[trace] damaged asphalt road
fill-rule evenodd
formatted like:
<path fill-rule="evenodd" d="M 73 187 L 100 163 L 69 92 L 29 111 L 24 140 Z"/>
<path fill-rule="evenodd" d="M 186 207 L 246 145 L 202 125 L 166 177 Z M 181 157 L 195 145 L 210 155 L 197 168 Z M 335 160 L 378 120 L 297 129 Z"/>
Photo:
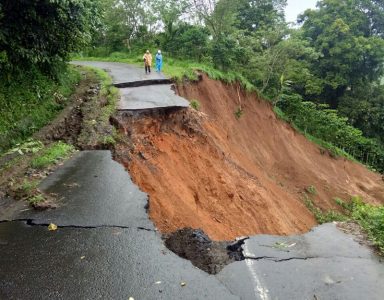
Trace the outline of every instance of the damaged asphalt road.
<path fill-rule="evenodd" d="M 0 223 L 0 299 L 127 299 L 131 296 L 135 299 L 361 299 L 383 299 L 384 266 L 370 249 L 355 242 L 352 236 L 342 232 L 333 224 L 322 225 L 306 235 L 289 237 L 267 236 L 263 235 L 240 240 L 240 243 L 212 242 L 201 231 L 183 230 L 163 241 L 146 214 L 147 196 L 132 183 L 124 168 L 113 160 L 109 151 L 86 151 L 78 154 L 43 182 L 41 187 L 46 191 L 57 193 L 62 198 L 62 204 L 58 209 L 45 212 L 26 211 L 14 216 L 14 221 Z M 48 231 L 47 226 L 50 222 L 59 225 L 58 231 Z M 232 253 L 237 255 L 229 259 L 225 256 Z M 167 249 L 166 245 L 181 257 Z M 230 245 L 242 247 L 230 249 Z"/>
<path fill-rule="evenodd" d="M 234 294 L 239 295 L 243 299 L 344 299 L 367 299 L 378 300 L 384 298 L 384 264 L 370 249 L 357 243 L 352 235 L 345 234 L 337 228 L 335 224 L 325 224 L 304 235 L 286 237 L 262 235 L 253 237 L 245 241 L 243 248 L 244 261 L 231 264 L 223 269 L 217 276 Z"/>
<path fill-rule="evenodd" d="M 73 64 L 100 68 L 106 70 L 112 77 L 114 85 L 120 88 L 121 98 L 118 107 L 119 111 L 126 110 L 137 110 L 170 107 L 189 107 L 189 102 L 185 99 L 177 95 L 172 89 L 172 84 L 170 84 L 170 80 L 165 77 L 162 73 L 158 73 L 154 71 L 148 75 L 144 73 L 144 69 L 122 63 L 108 62 L 82 61 L 74 61 Z"/>
<path fill-rule="evenodd" d="M 14 222 L 4 222 L 0 224 L 0 299 L 127 299 L 131 297 L 138 299 L 217 299 L 239 299 L 233 295 L 214 277 L 196 268 L 188 261 L 180 258 L 165 247 L 161 237 L 146 214 L 147 196 L 136 187 L 123 167 L 113 160 L 109 151 L 86 151 L 79 153 L 53 174 L 41 183 L 40 188 L 47 192 L 56 193 L 62 199 L 58 209 L 44 212 L 26 211 L 14 216 Z M 58 224 L 59 229 L 55 231 L 49 231 L 46 225 L 50 223 Z M 185 286 L 180 285 L 185 282 Z"/>
<path fill-rule="evenodd" d="M 59 208 L 44 212 L 21 209 L 0 214 L 0 299 L 130 299 L 255 299 L 270 300 L 333 299 L 384 299 L 384 264 L 367 248 L 354 241 L 353 236 L 343 233 L 333 224 L 322 225 L 306 235 L 289 237 L 263 236 L 241 239 L 236 243 L 213 242 L 201 231 L 184 229 L 163 239 L 147 216 L 148 196 L 139 190 L 123 167 L 113 160 L 110 151 L 87 151 L 79 153 L 42 182 L 40 189 L 48 193 L 57 194 Z M 124 83 L 128 75 L 131 82 L 142 80 L 141 70 L 124 64 L 92 63 L 96 67 L 108 68 L 117 83 Z M 140 109 L 175 105 L 171 100 L 154 103 L 144 102 L 138 105 Z M 58 225 L 57 231 L 49 231 L 47 227 L 51 223 Z M 128 102 L 126 108 L 133 104 L 140 102 Z M 189 106 L 184 102 L 180 106 Z"/>

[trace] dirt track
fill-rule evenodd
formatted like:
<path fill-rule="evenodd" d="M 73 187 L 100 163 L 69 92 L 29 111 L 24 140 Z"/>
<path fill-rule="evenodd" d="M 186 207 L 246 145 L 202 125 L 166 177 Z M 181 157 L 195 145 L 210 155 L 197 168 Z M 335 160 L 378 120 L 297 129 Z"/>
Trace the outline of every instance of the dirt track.
<path fill-rule="evenodd" d="M 310 186 L 316 187 L 316 195 L 310 195 L 316 205 L 324 209 L 336 208 L 334 197 L 347 199 L 352 195 L 362 195 L 365 201 L 372 203 L 384 203 L 384 184 L 380 175 L 371 172 L 361 165 L 341 158 L 336 159 L 310 142 L 286 123 L 277 119 L 269 103 L 258 99 L 255 95 L 238 94 L 237 88 L 204 77 L 202 81 L 177 87 L 179 94 L 190 100 L 197 99 L 201 104 L 200 113 L 193 110 L 166 110 L 150 114 L 128 115 L 121 114 L 118 118 L 119 125 L 128 137 L 127 143 L 117 146 L 116 153 L 117 159 L 123 162 L 139 187 L 150 195 L 150 216 L 161 232 L 171 232 L 184 227 L 201 228 L 214 240 L 228 240 L 240 236 L 264 233 L 285 235 L 306 232 L 317 223 L 303 203 L 303 192 Z M 234 113 L 241 103 L 244 115 L 237 119 Z"/>

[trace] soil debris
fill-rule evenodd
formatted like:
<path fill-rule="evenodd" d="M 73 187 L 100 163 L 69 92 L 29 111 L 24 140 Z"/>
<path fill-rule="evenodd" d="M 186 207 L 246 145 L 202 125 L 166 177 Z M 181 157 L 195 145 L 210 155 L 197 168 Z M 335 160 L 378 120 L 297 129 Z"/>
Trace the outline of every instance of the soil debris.
<path fill-rule="evenodd" d="M 270 103 L 259 99 L 256 95 L 237 90 L 237 86 L 214 81 L 203 75 L 199 82 L 177 86 L 178 94 L 190 100 L 197 99 L 201 105 L 200 110 L 174 108 L 120 113 L 112 121 L 124 137 L 115 149 L 115 158 L 128 169 L 135 183 L 150 196 L 149 215 L 161 232 L 170 233 L 183 228 L 200 228 L 213 240 L 232 240 L 238 236 L 246 236 L 258 234 L 274 234 L 281 235 L 300 234 L 306 232 L 318 223 L 305 204 L 303 193 L 310 186 L 317 192 L 307 195 L 316 207 L 325 210 L 339 210 L 334 198 L 338 198 L 348 201 L 352 195 L 360 195 L 366 202 L 377 204 L 384 203 L 384 188 L 380 175 L 370 171 L 362 165 L 343 158 L 334 158 L 322 154 L 323 150 L 309 141 L 285 122 L 277 118 Z M 238 93 L 241 93 L 243 113 L 238 119 L 234 113 L 238 107 Z"/>
<path fill-rule="evenodd" d="M 241 247 L 244 243 L 244 239 L 234 242 L 216 242 L 211 240 L 203 231 L 198 229 L 185 228 L 164 236 L 165 244 L 168 248 L 182 258 L 190 260 L 193 265 L 210 274 L 217 274 L 227 265 L 235 261 L 239 261 L 244 260 Z"/>

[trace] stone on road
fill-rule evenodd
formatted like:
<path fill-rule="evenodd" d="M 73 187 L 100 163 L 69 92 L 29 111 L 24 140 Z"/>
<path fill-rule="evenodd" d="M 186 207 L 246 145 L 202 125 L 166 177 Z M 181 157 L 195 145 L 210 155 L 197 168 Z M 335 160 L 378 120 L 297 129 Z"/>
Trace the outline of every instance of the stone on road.
<path fill-rule="evenodd" d="M 144 69 L 134 66 L 122 63 L 85 61 L 73 61 L 72 63 L 77 65 L 88 66 L 99 68 L 106 70 L 111 76 L 115 85 L 124 85 L 124 83 L 129 83 L 148 82 L 146 86 L 127 88 L 120 89 L 121 99 L 117 109 L 122 110 L 138 110 L 159 108 L 172 107 L 188 107 L 189 103 L 186 99 L 179 97 L 172 89 L 172 84 L 151 85 L 152 82 L 157 80 L 167 79 L 162 73 L 153 72 L 150 74 L 145 74 Z"/>

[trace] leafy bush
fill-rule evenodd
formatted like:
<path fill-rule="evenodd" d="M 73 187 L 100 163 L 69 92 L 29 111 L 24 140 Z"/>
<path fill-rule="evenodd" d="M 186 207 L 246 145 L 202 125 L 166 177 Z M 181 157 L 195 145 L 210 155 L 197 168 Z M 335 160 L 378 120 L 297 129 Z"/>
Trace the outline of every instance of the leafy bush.
<path fill-rule="evenodd" d="M 193 109 L 198 110 L 199 110 L 200 106 L 200 105 L 199 101 L 195 100 L 191 100 L 190 105 Z"/>
<path fill-rule="evenodd" d="M 327 142 L 340 149 L 352 157 L 381 172 L 384 172 L 384 149 L 375 140 L 364 137 L 362 132 L 348 124 L 348 119 L 338 115 L 336 110 L 331 109 L 326 105 L 302 101 L 301 96 L 292 92 L 286 88 L 278 104 L 279 107 L 291 122 L 306 134 L 309 134 L 317 138 Z"/>
<path fill-rule="evenodd" d="M 56 82 L 36 70 L 32 70 L 10 80 L 0 75 L 0 153 L 28 139 L 34 133 L 51 121 L 61 109 L 65 106 L 67 97 L 73 92 L 75 85 L 80 79 L 80 74 L 76 69 L 71 67 L 67 71 L 64 70 Z"/>
<path fill-rule="evenodd" d="M 360 197 L 356 196 L 351 199 L 350 203 L 339 202 L 342 207 L 346 209 L 352 220 L 355 220 L 367 233 L 369 237 L 382 253 L 384 253 L 384 206 L 375 206 L 368 204 L 364 203 Z"/>

